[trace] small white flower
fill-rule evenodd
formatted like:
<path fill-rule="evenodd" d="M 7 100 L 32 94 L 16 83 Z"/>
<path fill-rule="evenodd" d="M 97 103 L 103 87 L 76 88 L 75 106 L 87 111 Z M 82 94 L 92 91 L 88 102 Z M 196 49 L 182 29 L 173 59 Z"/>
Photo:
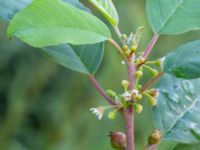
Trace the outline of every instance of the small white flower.
<path fill-rule="evenodd" d="M 122 65 L 126 64 L 125 61 L 121 61 L 121 64 L 124 64 Z"/>
<path fill-rule="evenodd" d="M 125 101 L 128 101 L 132 99 L 132 98 L 131 94 L 127 91 L 121 95 L 123 96 L 123 97 Z"/>
<path fill-rule="evenodd" d="M 96 117 L 100 120 L 101 120 L 104 114 L 105 108 L 100 106 L 99 107 L 93 108 L 90 109 L 91 112 L 96 115 Z"/>
<path fill-rule="evenodd" d="M 138 97 L 139 93 L 140 92 L 136 89 L 132 89 L 132 92 L 131 90 L 133 97 L 134 98 Z"/>
<path fill-rule="evenodd" d="M 118 96 L 116 96 L 115 99 L 114 99 L 116 104 L 118 105 L 122 105 Z"/>

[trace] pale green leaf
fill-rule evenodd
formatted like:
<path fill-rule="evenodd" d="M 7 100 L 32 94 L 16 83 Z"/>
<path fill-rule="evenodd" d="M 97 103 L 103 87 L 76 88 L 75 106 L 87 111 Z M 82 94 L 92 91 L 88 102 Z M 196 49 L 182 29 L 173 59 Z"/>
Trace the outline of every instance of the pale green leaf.
<path fill-rule="evenodd" d="M 185 80 L 173 77 L 173 76 L 167 74 L 162 77 L 157 86 L 158 90 L 159 90 L 158 103 L 153 109 L 153 114 L 155 122 L 156 128 L 160 128 L 163 134 L 164 140 L 171 140 L 189 144 L 190 143 L 195 143 L 200 142 L 200 105 L 200 79 L 189 80 Z"/>
<path fill-rule="evenodd" d="M 165 72 L 177 77 L 182 78 L 188 79 L 199 78 L 200 76 L 200 40 L 196 41 L 194 41 L 184 45 L 173 51 L 166 56 L 164 63 L 164 70 Z"/>
<path fill-rule="evenodd" d="M 104 41 L 110 37 L 110 32 L 106 25 L 94 16 L 71 5 L 60 0 L 34 0 L 31 4 L 17 14 L 15 16 L 10 23 L 8 30 L 8 35 L 10 38 L 13 34 L 23 41 L 34 47 L 43 47 L 47 46 L 63 44 L 67 43 L 79 45 L 82 44 L 90 44 L 99 42 Z"/>
<path fill-rule="evenodd" d="M 198 0 L 147 0 L 147 13 L 150 24 L 154 32 L 154 33 L 161 34 L 176 34 L 186 32 L 192 30 L 200 29 L 200 11 L 199 7 L 200 5 L 200 1 Z"/>
<path fill-rule="evenodd" d="M 100 10 L 100 11 L 106 18 L 110 23 L 111 25 L 116 26 L 118 25 L 119 21 L 119 19 L 117 11 L 112 1 L 113 0 L 89 0 L 96 8 Z"/>

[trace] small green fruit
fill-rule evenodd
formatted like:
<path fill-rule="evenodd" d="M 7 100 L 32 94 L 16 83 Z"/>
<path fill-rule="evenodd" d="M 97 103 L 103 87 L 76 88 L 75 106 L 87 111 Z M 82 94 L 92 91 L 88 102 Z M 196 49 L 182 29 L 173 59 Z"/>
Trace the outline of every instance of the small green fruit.
<path fill-rule="evenodd" d="M 109 111 L 108 117 L 109 119 L 114 120 L 116 117 L 116 112 L 114 111 L 110 112 Z"/>
<path fill-rule="evenodd" d="M 121 39 L 123 40 L 127 40 L 127 35 L 126 34 L 122 34 Z"/>
<path fill-rule="evenodd" d="M 134 52 L 137 50 L 137 46 L 133 45 L 133 47 L 132 45 L 130 49 L 133 53 Z"/>
<path fill-rule="evenodd" d="M 128 47 L 125 43 L 122 47 L 123 51 L 126 51 L 124 52 L 128 51 Z"/>
<path fill-rule="evenodd" d="M 153 97 L 149 97 L 148 101 L 150 105 L 154 106 L 157 105 L 157 99 Z"/>
<path fill-rule="evenodd" d="M 125 80 L 123 80 L 122 83 L 121 83 L 124 89 L 127 90 L 129 86 L 129 81 Z"/>
<path fill-rule="evenodd" d="M 143 110 L 143 106 L 140 104 L 136 104 L 135 107 L 135 111 L 140 114 Z"/>
<path fill-rule="evenodd" d="M 158 144 L 160 141 L 162 137 L 162 135 L 160 129 L 157 129 L 153 131 L 149 136 L 148 141 L 149 145 L 151 145 Z"/>
<path fill-rule="evenodd" d="M 138 72 L 137 70 L 135 74 L 138 79 L 139 79 L 143 76 L 143 72 L 140 70 L 138 70 Z"/>

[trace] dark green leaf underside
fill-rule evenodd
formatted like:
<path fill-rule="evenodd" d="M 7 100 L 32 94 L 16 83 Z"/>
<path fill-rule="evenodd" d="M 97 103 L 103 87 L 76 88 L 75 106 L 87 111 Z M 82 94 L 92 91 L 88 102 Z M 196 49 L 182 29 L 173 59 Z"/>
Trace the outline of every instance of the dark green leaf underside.
<path fill-rule="evenodd" d="M 42 53 L 53 61 L 54 61 L 59 64 L 78 72 L 80 72 L 86 74 L 92 74 L 96 73 L 97 69 L 99 66 L 103 56 L 103 51 L 104 45 L 103 43 L 99 43 L 101 44 L 78 46 L 68 45 L 64 45 L 52 47 L 47 47 L 40 50 L 41 52 Z"/>
<path fill-rule="evenodd" d="M 177 77 L 182 78 L 188 79 L 192 79 L 200 77 L 200 40 L 192 42 L 191 42 L 180 47 L 174 51 L 173 51 L 166 56 L 164 63 L 164 70 L 165 72 Z"/>
<path fill-rule="evenodd" d="M 179 144 L 172 150 L 200 150 L 200 144 L 194 144 L 190 145 L 186 144 Z"/>

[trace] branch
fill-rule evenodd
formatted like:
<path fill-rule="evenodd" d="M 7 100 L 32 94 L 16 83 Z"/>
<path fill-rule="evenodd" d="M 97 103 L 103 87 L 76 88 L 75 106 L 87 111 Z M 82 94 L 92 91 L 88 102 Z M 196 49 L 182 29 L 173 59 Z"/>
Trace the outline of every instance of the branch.
<path fill-rule="evenodd" d="M 127 149 L 125 150 L 132 150 L 136 149 L 134 147 L 135 140 L 134 142 L 134 109 L 132 105 L 128 106 L 124 111 L 124 116 L 126 129 L 127 145 Z M 135 81 L 135 57 L 133 53 L 129 59 L 127 66 L 128 72 L 129 84 L 129 88 L 131 91 L 134 87 Z"/>
<path fill-rule="evenodd" d="M 125 55 L 124 54 L 124 53 L 122 49 L 117 43 L 114 39 L 110 38 L 107 40 L 115 47 L 117 51 L 121 56 L 123 60 L 127 63 L 128 61 Z"/>
<path fill-rule="evenodd" d="M 126 150 L 134 150 L 134 142 L 135 144 L 134 137 L 134 113 L 133 106 L 129 106 L 125 111 L 124 109 L 124 116 L 126 128 L 127 145 L 127 146 Z"/>
<path fill-rule="evenodd" d="M 141 92 L 142 93 L 147 90 L 147 89 L 153 85 L 153 83 L 155 83 L 163 74 L 163 72 L 159 72 L 156 76 L 149 81 L 142 87 Z"/>
<path fill-rule="evenodd" d="M 93 85 L 94 85 L 96 89 L 100 94 L 103 98 L 104 97 L 105 100 L 111 105 L 116 105 L 112 98 L 111 99 L 100 85 L 93 75 L 89 75 L 89 79 Z"/>
<path fill-rule="evenodd" d="M 121 40 L 121 36 L 122 36 L 121 32 L 117 26 L 113 26 L 114 29 L 119 39 Z"/>
<path fill-rule="evenodd" d="M 133 53 L 129 59 L 129 61 L 127 65 L 128 72 L 129 84 L 130 82 L 129 87 L 129 88 L 131 91 L 134 87 L 135 77 L 135 61 L 134 63 L 135 59 L 135 55 Z"/>
<path fill-rule="evenodd" d="M 160 36 L 155 34 L 152 38 L 152 39 L 149 43 L 145 51 L 144 52 L 143 56 L 142 57 L 146 59 L 144 60 L 146 60 L 148 56 L 151 52 L 152 49 L 156 43 L 159 37 Z"/>

